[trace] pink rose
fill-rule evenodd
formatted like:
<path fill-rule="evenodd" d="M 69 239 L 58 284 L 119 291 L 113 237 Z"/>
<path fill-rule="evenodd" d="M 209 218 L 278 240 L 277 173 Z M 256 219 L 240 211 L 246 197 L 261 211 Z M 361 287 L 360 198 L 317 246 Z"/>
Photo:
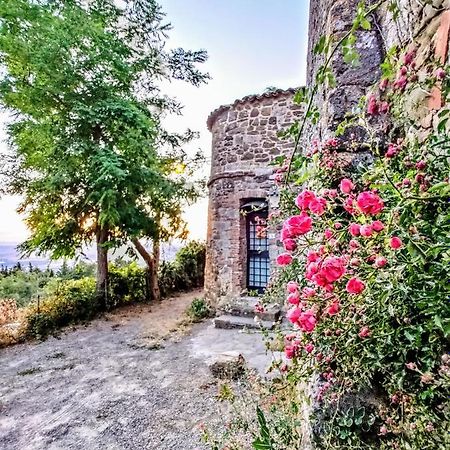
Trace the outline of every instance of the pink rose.
<path fill-rule="evenodd" d="M 426 167 L 426 161 L 422 160 L 419 160 L 415 165 L 415 167 L 419 170 L 424 170 Z"/>
<path fill-rule="evenodd" d="M 335 257 L 330 256 L 325 259 L 322 264 L 320 270 L 321 275 L 330 283 L 335 282 L 344 275 L 345 271 L 345 261 L 343 258 Z"/>
<path fill-rule="evenodd" d="M 281 231 L 280 236 L 280 240 L 283 242 L 288 239 L 290 239 L 293 237 L 291 232 L 288 227 L 284 224 Z"/>
<path fill-rule="evenodd" d="M 320 256 L 317 252 L 311 251 L 309 251 L 307 257 L 307 261 L 310 262 L 316 262 L 319 258 L 320 260 Z"/>
<path fill-rule="evenodd" d="M 354 198 L 352 197 L 348 197 L 345 202 L 343 206 L 346 211 L 351 214 L 354 214 L 355 211 L 354 206 Z"/>
<path fill-rule="evenodd" d="M 366 237 L 370 237 L 373 233 L 373 230 L 371 225 L 369 225 L 365 224 L 367 225 L 362 225 L 360 228 L 360 232 L 362 236 Z"/>
<path fill-rule="evenodd" d="M 284 249 L 287 251 L 293 251 L 297 248 L 297 244 L 295 240 L 291 238 L 288 238 L 283 241 L 283 243 Z"/>
<path fill-rule="evenodd" d="M 331 229 L 327 228 L 324 232 L 324 237 L 328 240 L 329 238 L 330 240 L 333 235 L 333 231 Z"/>
<path fill-rule="evenodd" d="M 293 216 L 286 220 L 284 225 L 288 229 L 291 234 L 290 238 L 306 234 L 311 230 L 312 226 L 312 219 L 306 214 L 297 215 Z"/>
<path fill-rule="evenodd" d="M 334 223 L 334 228 L 337 230 L 342 229 L 343 225 L 339 222 L 335 222 L 337 223 Z"/>
<path fill-rule="evenodd" d="M 290 254 L 286 253 L 284 253 L 279 255 L 278 255 L 276 259 L 277 264 L 281 266 L 285 266 L 291 264 L 293 260 L 293 258 Z"/>
<path fill-rule="evenodd" d="M 348 293 L 357 295 L 361 293 L 365 288 L 365 284 L 360 279 L 356 277 L 352 277 L 347 283 L 346 285 L 346 289 Z"/>
<path fill-rule="evenodd" d="M 389 111 L 390 107 L 389 103 L 385 101 L 384 101 L 379 104 L 379 110 L 381 114 L 385 114 Z"/>
<path fill-rule="evenodd" d="M 314 192 L 307 190 L 300 192 L 295 201 L 296 206 L 301 210 L 305 210 L 309 208 L 312 201 L 316 199 L 316 196 Z"/>
<path fill-rule="evenodd" d="M 302 291 L 303 296 L 307 298 L 310 298 L 316 295 L 316 290 L 308 287 L 304 287 Z"/>
<path fill-rule="evenodd" d="M 370 191 L 366 191 L 359 194 L 357 198 L 357 204 L 359 208 L 364 214 L 373 215 L 378 214 L 384 208 L 384 204 L 380 197 L 375 193 Z"/>
<path fill-rule="evenodd" d="M 320 215 L 321 215 L 325 212 L 327 205 L 327 204 L 326 200 L 322 197 L 317 197 L 310 202 L 309 207 L 310 211 L 315 214 Z"/>
<path fill-rule="evenodd" d="M 337 197 L 338 193 L 336 189 L 326 189 L 323 195 L 324 195 L 330 198 L 334 198 Z"/>
<path fill-rule="evenodd" d="M 317 322 L 313 311 L 311 310 L 307 310 L 301 314 L 298 320 L 298 324 L 301 330 L 305 332 L 311 332 L 313 331 L 315 327 Z"/>
<path fill-rule="evenodd" d="M 294 305 L 298 305 L 300 302 L 300 300 L 298 292 L 294 292 L 296 293 L 291 293 L 289 294 L 287 299 L 288 303 Z"/>
<path fill-rule="evenodd" d="M 414 48 L 404 54 L 403 59 L 403 63 L 408 66 L 412 64 L 416 55 L 417 50 Z"/>
<path fill-rule="evenodd" d="M 370 336 L 370 330 L 367 326 L 363 326 L 358 334 L 358 336 L 361 338 L 365 338 Z"/>
<path fill-rule="evenodd" d="M 354 250 L 359 248 L 360 246 L 360 245 L 357 241 L 352 239 L 353 240 L 350 240 L 349 244 L 350 248 Z"/>
<path fill-rule="evenodd" d="M 286 314 L 286 318 L 292 323 L 294 324 L 298 321 L 300 316 L 302 312 L 300 308 L 296 307 L 292 307 L 294 308 L 289 309 Z"/>
<path fill-rule="evenodd" d="M 378 103 L 376 97 L 372 94 L 371 94 L 368 99 L 367 112 L 370 115 L 377 115 L 379 112 Z"/>
<path fill-rule="evenodd" d="M 294 281 L 289 281 L 287 284 L 287 291 L 290 293 L 294 293 L 298 292 L 298 288 L 299 288 L 298 284 Z"/>
<path fill-rule="evenodd" d="M 397 145 L 392 143 L 390 143 L 388 147 L 388 149 L 385 155 L 388 158 L 392 158 L 396 156 L 398 152 L 399 149 Z"/>
<path fill-rule="evenodd" d="M 402 91 L 404 90 L 407 84 L 407 78 L 405 75 L 401 75 L 401 73 L 395 81 L 393 85 L 394 88 Z"/>
<path fill-rule="evenodd" d="M 339 301 L 335 301 L 326 309 L 326 313 L 331 316 L 336 315 L 340 310 L 340 306 Z"/>
<path fill-rule="evenodd" d="M 307 353 L 312 353 L 312 352 L 314 349 L 314 345 L 311 343 L 307 343 L 304 348 Z"/>
<path fill-rule="evenodd" d="M 372 228 L 375 232 L 379 232 L 383 230 L 384 229 L 384 225 L 381 221 L 377 220 L 373 222 L 372 223 Z"/>
<path fill-rule="evenodd" d="M 353 267 L 359 267 L 361 263 L 360 259 L 356 258 L 351 258 L 349 264 Z"/>
<path fill-rule="evenodd" d="M 350 194 L 350 193 L 354 188 L 355 187 L 353 183 L 350 179 L 345 178 L 341 180 L 340 185 L 340 189 L 342 193 L 346 194 Z"/>
<path fill-rule="evenodd" d="M 349 227 L 349 231 L 352 236 L 356 236 L 355 237 L 360 235 L 360 225 L 359 225 L 355 223 L 351 223 Z"/>
<path fill-rule="evenodd" d="M 299 341 L 295 341 L 290 344 L 286 345 L 284 350 L 286 358 L 289 359 L 291 359 L 297 356 L 299 356 L 298 355 L 300 348 L 300 343 Z"/>
<path fill-rule="evenodd" d="M 379 268 L 380 268 L 384 267 L 387 263 L 387 259 L 386 258 L 382 256 L 378 256 L 375 260 L 374 265 Z"/>
<path fill-rule="evenodd" d="M 395 250 L 399 249 L 401 248 L 403 244 L 400 238 L 399 238 L 395 236 L 390 239 L 390 247 Z"/>
<path fill-rule="evenodd" d="M 312 279 L 315 274 L 317 274 L 318 270 L 319 270 L 318 265 L 318 264 L 314 262 L 310 262 L 306 267 L 305 277 L 310 280 Z"/>
<path fill-rule="evenodd" d="M 445 70 L 443 68 L 439 68 L 435 71 L 435 75 L 438 80 L 443 80 L 445 78 L 446 74 Z"/>
<path fill-rule="evenodd" d="M 383 78 L 385 79 L 382 79 L 379 85 L 379 89 L 382 91 L 385 91 L 389 83 L 389 79 L 387 78 Z"/>

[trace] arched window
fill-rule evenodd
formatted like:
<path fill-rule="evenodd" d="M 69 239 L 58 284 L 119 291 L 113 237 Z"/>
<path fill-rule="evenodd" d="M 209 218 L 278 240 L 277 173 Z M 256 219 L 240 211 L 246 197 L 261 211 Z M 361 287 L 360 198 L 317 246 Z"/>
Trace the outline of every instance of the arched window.
<path fill-rule="evenodd" d="M 269 244 L 267 233 L 267 228 L 268 206 L 266 200 L 256 199 L 245 203 L 241 208 L 246 220 L 246 238 L 247 260 L 247 289 L 257 291 L 262 294 L 267 285 L 270 273 Z"/>

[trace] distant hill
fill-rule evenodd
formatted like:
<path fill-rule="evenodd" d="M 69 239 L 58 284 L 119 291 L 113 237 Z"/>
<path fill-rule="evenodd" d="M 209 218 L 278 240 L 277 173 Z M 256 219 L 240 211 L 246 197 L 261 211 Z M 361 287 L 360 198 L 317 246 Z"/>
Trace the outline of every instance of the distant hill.
<path fill-rule="evenodd" d="M 40 269 L 44 269 L 48 267 L 53 268 L 58 268 L 63 264 L 63 260 L 51 260 L 45 257 L 40 257 L 35 255 L 28 258 L 20 258 L 17 251 L 17 243 L 10 243 L 0 242 L 0 267 L 2 266 L 10 268 L 14 266 L 19 262 L 25 270 L 31 262 L 33 267 L 37 267 Z M 172 244 L 163 244 L 161 248 L 161 259 L 167 261 L 173 260 L 177 251 L 183 246 L 181 243 L 174 243 Z M 96 254 L 95 249 L 92 247 L 85 250 L 84 255 L 80 255 L 78 259 L 84 261 L 91 262 L 95 262 L 96 258 Z M 117 249 L 113 254 L 111 251 L 110 259 L 113 260 L 120 257 L 126 257 L 126 247 Z M 70 263 L 76 261 L 67 261 Z"/>

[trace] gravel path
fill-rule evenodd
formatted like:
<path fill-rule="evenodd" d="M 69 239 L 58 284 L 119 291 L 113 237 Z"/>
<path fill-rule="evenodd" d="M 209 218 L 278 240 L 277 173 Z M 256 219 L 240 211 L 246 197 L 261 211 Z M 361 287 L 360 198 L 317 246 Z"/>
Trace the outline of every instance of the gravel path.
<path fill-rule="evenodd" d="M 184 450 L 205 448 L 199 442 L 198 424 L 202 422 L 213 423 L 221 418 L 220 405 L 215 399 L 218 388 L 210 374 L 205 360 L 193 354 L 192 347 L 194 340 L 212 326 L 206 323 L 196 325 L 185 335 L 173 332 L 174 327 L 179 329 L 184 309 L 199 292 L 171 299 L 153 307 L 141 306 L 119 311 L 103 319 L 96 320 L 86 327 L 79 327 L 41 343 L 28 343 L 0 350 L 0 449 L 5 450 L 21 450 L 118 449 L 171 449 Z M 171 335 L 164 336 L 171 329 Z"/>

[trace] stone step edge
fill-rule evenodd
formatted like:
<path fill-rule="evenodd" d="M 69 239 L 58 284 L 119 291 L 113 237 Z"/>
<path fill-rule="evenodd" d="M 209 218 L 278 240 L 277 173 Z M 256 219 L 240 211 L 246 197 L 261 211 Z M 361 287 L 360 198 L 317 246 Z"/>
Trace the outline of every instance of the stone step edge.
<path fill-rule="evenodd" d="M 264 328 L 269 330 L 273 328 L 275 324 L 273 321 L 264 320 L 264 321 L 257 322 L 253 319 L 248 317 L 237 316 L 228 314 L 225 314 L 220 316 L 213 319 L 214 324 L 215 328 L 230 329 L 244 329 L 242 328 L 255 329 Z"/>

